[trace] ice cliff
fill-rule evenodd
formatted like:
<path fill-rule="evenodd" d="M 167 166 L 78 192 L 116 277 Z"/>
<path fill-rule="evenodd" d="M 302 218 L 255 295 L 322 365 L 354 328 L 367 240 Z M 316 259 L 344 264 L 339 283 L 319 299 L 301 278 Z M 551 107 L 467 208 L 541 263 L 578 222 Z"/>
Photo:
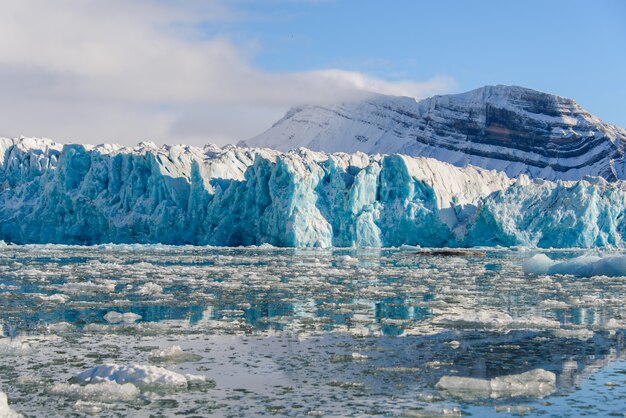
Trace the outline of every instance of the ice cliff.
<path fill-rule="evenodd" d="M 304 147 L 318 151 L 333 152 L 399 153 L 415 156 L 431 157 L 460 166 L 471 165 L 503 171 L 513 177 L 524 174 L 530 177 L 552 180 L 579 180 L 587 176 L 601 176 L 610 181 L 626 178 L 626 163 L 624 157 L 626 142 L 626 130 L 605 123 L 585 110 L 573 100 L 521 87 L 499 85 L 485 87 L 461 94 L 437 96 L 417 102 L 413 98 L 378 95 L 363 100 L 330 105 L 311 105 L 294 108 L 266 132 L 241 144 L 285 150 Z"/>
<path fill-rule="evenodd" d="M 207 146 L 203 149 L 181 145 L 159 147 L 147 142 L 134 147 L 59 144 L 43 139 L 0 139 L 0 239 L 12 243 L 47 243 L 90 244 L 115 242 L 216 245 L 258 245 L 266 243 L 278 246 L 398 246 L 403 244 L 429 246 L 522 245 L 545 247 L 623 247 L 626 234 L 623 217 L 626 200 L 625 186 L 619 181 L 611 183 L 598 178 L 571 182 L 532 181 L 527 177 L 512 179 L 502 173 L 469 166 L 461 168 L 429 158 L 414 158 L 403 155 L 327 154 L 302 149 L 285 153 L 264 149 Z"/>

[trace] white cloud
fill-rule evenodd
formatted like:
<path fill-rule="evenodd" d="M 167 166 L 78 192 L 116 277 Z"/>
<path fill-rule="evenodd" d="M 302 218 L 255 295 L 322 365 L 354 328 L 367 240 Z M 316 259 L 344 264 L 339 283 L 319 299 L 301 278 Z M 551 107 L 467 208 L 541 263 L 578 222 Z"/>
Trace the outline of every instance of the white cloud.
<path fill-rule="evenodd" d="M 301 103 L 346 100 L 371 92 L 423 97 L 453 89 L 453 80 L 441 76 L 422 83 L 411 81 L 390 82 L 355 72 L 332 69 L 280 74 L 263 72 L 251 64 L 255 45 L 236 45 L 224 36 L 205 39 L 197 25 L 246 18 L 220 1 L 135 0 L 131 2 L 123 0 L 32 0 L 0 1 L 0 86 L 3 96 L 0 100 L 0 135 L 34 135 L 81 142 L 118 142 L 132 144 L 144 139 L 166 142 L 186 141 L 198 144 L 212 141 L 227 142 L 249 137 L 267 127 L 290 106 Z"/>

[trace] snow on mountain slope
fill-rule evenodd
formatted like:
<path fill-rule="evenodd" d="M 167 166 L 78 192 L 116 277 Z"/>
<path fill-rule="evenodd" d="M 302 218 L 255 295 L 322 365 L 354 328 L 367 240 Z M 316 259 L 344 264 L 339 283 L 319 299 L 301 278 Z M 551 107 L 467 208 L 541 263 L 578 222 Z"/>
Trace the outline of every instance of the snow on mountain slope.
<path fill-rule="evenodd" d="M 624 148 L 626 141 L 626 130 L 607 124 L 590 114 L 572 100 L 520 87 L 501 86 L 488 86 L 462 94 L 437 96 L 417 102 L 412 98 L 377 95 L 363 101 L 325 106 L 309 106 L 291 109 L 284 117 L 263 134 L 240 143 L 247 146 L 272 148 L 284 151 L 301 147 L 328 152 L 402 153 L 413 156 L 431 157 L 460 166 L 472 165 L 503 171 L 513 177 L 521 174 L 552 180 L 578 180 L 588 176 L 601 176 L 609 180 L 626 179 Z"/>
<path fill-rule="evenodd" d="M 326 154 L 302 149 L 286 153 L 264 149 L 207 146 L 203 149 L 180 145 L 159 147 L 147 142 L 136 147 L 67 145 L 39 139 L 0 139 L 0 240 L 16 243 L 98 244 L 111 242 L 218 245 L 335 246 L 398 246 L 403 244 L 429 246 L 509 245 L 571 247 L 625 246 L 623 216 L 626 205 L 626 190 L 623 181 L 611 183 L 597 179 L 569 182 L 530 181 L 525 175 L 513 180 L 503 173 L 472 167 L 459 168 L 433 159 L 408 157 L 404 155 Z"/>

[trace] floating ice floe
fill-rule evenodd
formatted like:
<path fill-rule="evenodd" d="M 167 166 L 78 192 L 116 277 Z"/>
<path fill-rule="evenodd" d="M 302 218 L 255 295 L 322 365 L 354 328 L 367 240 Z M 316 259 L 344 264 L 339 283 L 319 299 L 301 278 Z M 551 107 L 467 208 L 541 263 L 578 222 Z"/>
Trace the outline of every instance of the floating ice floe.
<path fill-rule="evenodd" d="M 131 312 L 126 313 L 122 313 L 111 311 L 104 315 L 104 319 L 108 322 L 113 324 L 118 323 L 133 323 L 142 318 L 141 315 L 136 314 Z"/>
<path fill-rule="evenodd" d="M 570 260 L 562 261 L 551 260 L 546 254 L 538 254 L 523 262 L 523 271 L 527 274 L 558 274 L 571 275 L 579 277 L 606 276 L 614 277 L 619 276 L 626 276 L 626 255 L 613 255 L 601 257 L 599 256 L 585 255 Z"/>
<path fill-rule="evenodd" d="M 182 363 L 182 362 L 199 360 L 201 356 L 191 353 L 184 352 L 180 346 L 175 345 L 170 347 L 161 349 L 156 349 L 150 352 L 149 356 L 151 360 L 156 361 L 175 363 Z"/>
<path fill-rule="evenodd" d="M 336 260 L 337 264 L 342 265 L 357 265 L 359 261 L 358 258 L 353 257 L 349 255 L 345 255 L 341 256 L 338 256 Z"/>
<path fill-rule="evenodd" d="M 453 308 L 443 311 L 441 315 L 435 319 L 435 323 L 458 328 L 482 328 L 505 329 L 546 329 L 559 328 L 560 324 L 558 321 L 541 317 L 526 317 L 514 318 L 510 315 L 504 312 L 486 309 L 476 309 Z"/>
<path fill-rule="evenodd" d="M 572 339 L 577 339 L 582 341 L 586 341 L 594 337 L 594 331 L 582 328 L 581 328 L 579 329 L 556 329 L 552 330 L 552 334 L 557 337 L 561 338 Z"/>
<path fill-rule="evenodd" d="M 88 293 L 110 293 L 115 291 L 116 282 L 112 280 L 100 280 L 96 282 L 92 281 L 66 283 L 58 287 L 59 290 L 65 293 L 75 294 Z"/>
<path fill-rule="evenodd" d="M 542 369 L 536 369 L 520 374 L 496 377 L 489 380 L 466 377 L 450 376 L 443 376 L 436 385 L 437 389 L 444 391 L 454 397 L 470 400 L 471 399 L 488 398 L 497 399 L 523 396 L 525 397 L 542 398 L 555 392 L 556 390 L 556 374 Z"/>
<path fill-rule="evenodd" d="M 142 295 L 159 295 L 163 293 L 163 288 L 159 285 L 155 283 L 151 282 L 148 282 L 139 287 L 136 293 Z"/>
<path fill-rule="evenodd" d="M 18 418 L 23 416 L 12 409 L 10 407 L 8 403 L 8 399 L 6 394 L 5 393 L 0 391 L 0 417 L 5 418 Z"/>
<path fill-rule="evenodd" d="M 0 357 L 5 356 L 22 356 L 30 354 L 32 350 L 31 346 L 27 343 L 16 340 L 11 341 L 10 339 L 6 338 L 0 340 Z"/>
<path fill-rule="evenodd" d="M 51 387 L 49 391 L 51 394 L 69 397 L 69 398 L 110 403 L 117 402 L 130 401 L 136 398 L 140 392 L 138 388 L 131 383 L 120 384 L 113 381 L 103 381 L 105 382 L 84 385 L 74 384 L 57 384 Z"/>
<path fill-rule="evenodd" d="M 85 371 L 76 376 L 76 380 L 80 383 L 91 383 L 114 382 L 119 384 L 132 383 L 136 385 L 163 387 L 171 387 L 186 388 L 191 383 L 199 383 L 207 381 L 205 376 L 186 374 L 182 374 L 159 367 L 155 366 L 134 364 L 126 365 L 120 365 L 109 363 L 100 365 Z"/>
<path fill-rule="evenodd" d="M 68 295 L 62 294 L 54 294 L 50 295 L 40 294 L 36 294 L 33 296 L 35 296 L 40 300 L 44 302 L 57 303 L 64 303 L 68 300 L 70 299 Z"/>

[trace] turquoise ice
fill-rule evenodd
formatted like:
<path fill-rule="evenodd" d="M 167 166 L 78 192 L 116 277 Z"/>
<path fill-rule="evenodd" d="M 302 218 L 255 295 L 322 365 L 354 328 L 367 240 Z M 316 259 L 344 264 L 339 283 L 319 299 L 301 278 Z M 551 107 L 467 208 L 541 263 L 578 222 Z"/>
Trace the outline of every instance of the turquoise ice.
<path fill-rule="evenodd" d="M 468 166 L 461 168 L 432 159 L 401 155 L 327 154 L 302 149 L 285 153 L 266 149 L 208 146 L 203 149 L 179 145 L 159 147 L 147 142 L 134 146 L 57 144 L 46 139 L 0 139 L 0 239 L 13 243 L 62 243 L 67 244 L 140 243 L 187 244 L 226 246 L 270 245 L 296 247 L 385 247 L 406 245 L 447 246 L 624 247 L 625 230 L 623 220 L 626 196 L 622 182 L 608 182 L 598 177 L 564 183 L 509 177 L 502 173 Z"/>

